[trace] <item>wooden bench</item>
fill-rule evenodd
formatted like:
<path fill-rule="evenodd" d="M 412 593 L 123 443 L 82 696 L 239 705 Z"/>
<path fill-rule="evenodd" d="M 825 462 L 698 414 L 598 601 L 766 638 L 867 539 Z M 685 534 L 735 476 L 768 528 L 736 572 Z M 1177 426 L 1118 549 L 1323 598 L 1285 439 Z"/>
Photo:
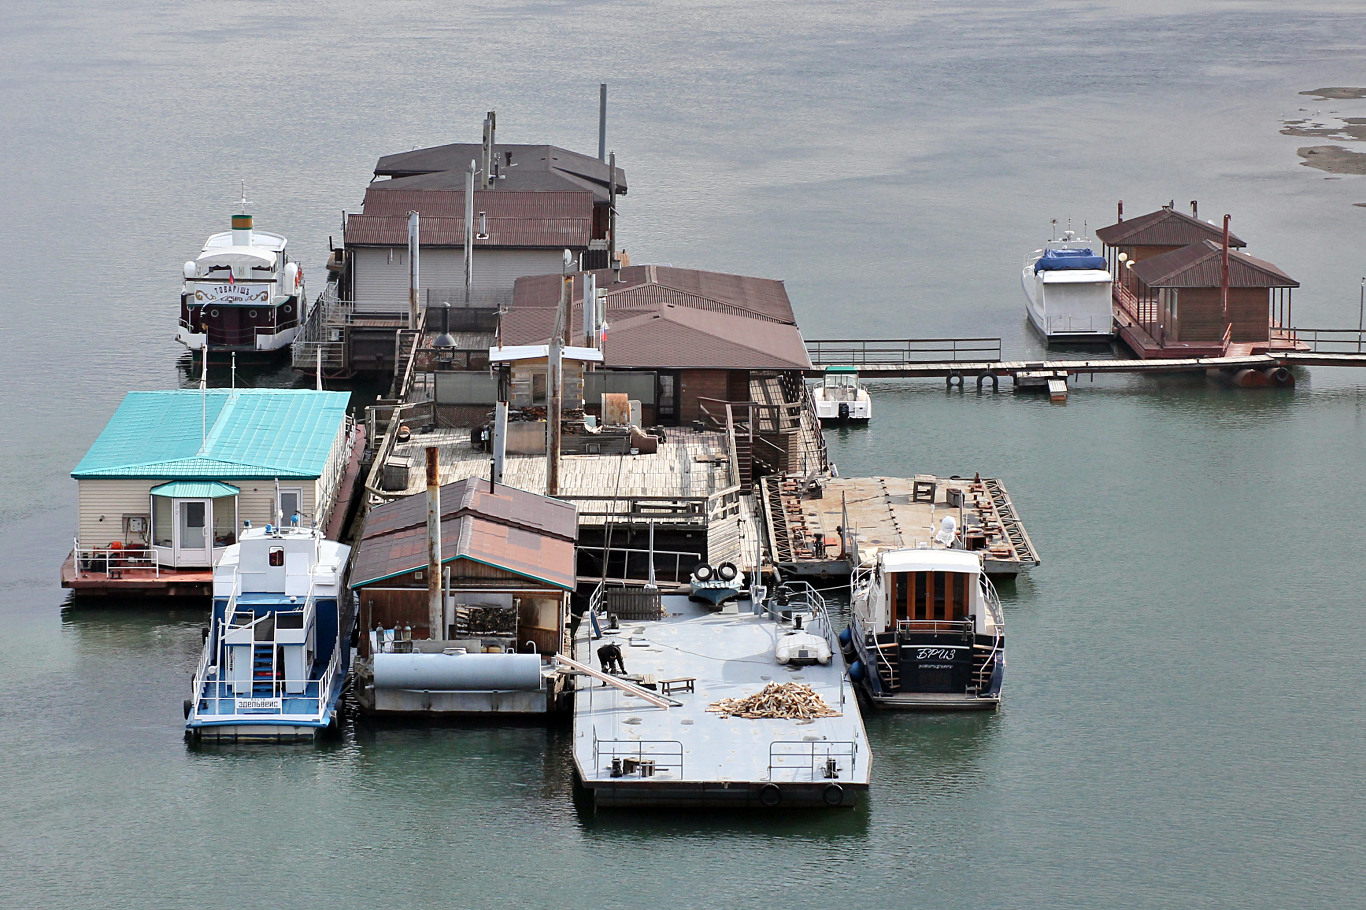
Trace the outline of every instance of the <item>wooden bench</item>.
<path fill-rule="evenodd" d="M 690 677 L 686 677 L 659 681 L 660 692 L 665 695 L 670 695 L 676 690 L 691 693 L 695 693 L 695 678 Z"/>

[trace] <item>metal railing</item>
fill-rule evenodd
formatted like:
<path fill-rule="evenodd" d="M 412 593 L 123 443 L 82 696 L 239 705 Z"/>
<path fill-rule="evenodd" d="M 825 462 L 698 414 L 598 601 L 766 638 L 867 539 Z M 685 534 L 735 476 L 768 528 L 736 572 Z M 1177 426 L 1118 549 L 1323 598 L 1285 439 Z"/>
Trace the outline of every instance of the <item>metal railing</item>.
<path fill-rule="evenodd" d="M 679 779 L 683 777 L 683 748 L 680 741 L 668 740 L 598 740 L 595 734 L 595 769 L 599 775 L 604 774 L 604 763 L 610 773 L 614 759 L 630 759 L 636 762 L 654 761 L 654 771 L 673 771 Z"/>
<path fill-rule="evenodd" d="M 656 580 L 679 583 L 686 581 L 693 565 L 703 561 L 703 555 L 695 551 L 679 551 L 622 547 L 615 546 L 605 552 L 603 547 L 579 546 L 580 554 L 605 564 L 608 569 L 606 574 L 613 579 L 641 579 L 647 577 L 652 554 Z M 609 567 L 619 559 L 621 563 L 621 573 L 613 576 Z M 635 574 L 630 573 L 632 559 L 645 568 Z M 686 562 L 689 568 L 684 568 Z"/>
<path fill-rule="evenodd" d="M 1310 353 L 1329 354 L 1366 354 L 1366 330 L 1358 329 L 1328 329 L 1292 327 L 1288 328 L 1277 328 L 1272 331 L 1272 340 L 1285 342 L 1291 345 L 1307 345 Z"/>
<path fill-rule="evenodd" d="M 311 372 L 316 369 L 319 354 L 321 351 L 324 374 L 333 378 L 348 373 L 346 359 L 348 328 L 354 314 L 354 302 L 338 299 L 336 281 L 332 281 L 317 299 L 305 318 L 291 348 L 292 365 L 296 371 Z"/>
<path fill-rule="evenodd" d="M 73 553 L 75 561 L 75 567 L 78 572 L 103 572 L 106 577 L 111 578 L 127 569 L 152 571 L 155 577 L 159 578 L 160 565 L 157 560 L 155 550 L 151 547 L 82 547 L 78 539 L 73 539 Z"/>
<path fill-rule="evenodd" d="M 882 339 L 869 340 L 853 339 L 808 340 L 806 344 L 809 357 L 815 366 L 838 366 L 895 365 L 912 363 L 967 362 L 992 362 L 1002 360 L 1002 340 L 998 337 L 966 337 L 960 338 Z"/>
<path fill-rule="evenodd" d="M 809 780 L 813 782 L 825 780 L 834 781 L 852 776 L 856 769 L 858 752 L 857 742 L 851 741 L 772 741 L 769 748 L 768 780 L 775 781 L 775 772 L 791 773 L 793 777 L 785 779 L 792 781 Z"/>

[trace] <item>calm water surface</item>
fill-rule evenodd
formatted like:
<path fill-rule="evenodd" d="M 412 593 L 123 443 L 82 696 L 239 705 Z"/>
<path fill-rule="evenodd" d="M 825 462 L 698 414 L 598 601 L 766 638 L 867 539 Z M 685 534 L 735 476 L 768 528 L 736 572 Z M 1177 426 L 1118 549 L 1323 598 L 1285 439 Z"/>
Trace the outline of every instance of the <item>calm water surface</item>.
<path fill-rule="evenodd" d="M 1357 3 L 1101 3 L 681 2 L 672 4 L 65 1 L 0 8 L 0 144 L 5 217 L 0 220 L 0 426 L 0 618 L 7 642 L 0 660 L 0 907 L 834 907 L 1348 907 L 1366 900 L 1362 701 L 1363 461 L 1365 373 L 1314 369 L 1294 391 L 1236 392 L 1199 377 L 1082 382 L 1067 405 L 918 384 L 879 384 L 873 426 L 830 434 L 843 473 L 982 473 L 1006 479 L 1045 563 L 1003 591 L 1011 642 L 1006 704 L 993 716 L 869 717 L 876 777 L 869 802 L 853 813 L 789 817 L 594 814 L 574 798 L 566 732 L 530 726 L 347 728 L 340 741 L 316 748 L 186 749 L 179 706 L 199 649 L 200 612 L 145 604 L 67 608 L 56 575 L 75 523 L 73 468 L 126 390 L 182 384 L 173 337 L 179 264 L 224 223 L 244 179 L 261 228 L 287 233 L 315 283 L 343 208 L 356 209 L 376 157 L 399 149 L 476 137 L 484 110 L 498 109 L 501 138 L 594 149 L 598 81 L 611 82 L 610 142 L 631 179 L 620 228 L 634 259 L 784 278 L 807 336 L 1002 335 L 1008 356 L 1039 353 L 1024 324 L 1017 266 L 1055 219 L 1108 224 L 1120 197 L 1131 215 L 1194 198 L 1302 283 L 1294 307 L 1300 325 L 1356 325 L 1366 181 L 1301 168 L 1283 118 L 1366 115 L 1366 102 L 1319 102 L 1301 90 L 1361 83 L 1366 20 Z M 255 372 L 246 383 L 288 385 L 289 372 Z"/>

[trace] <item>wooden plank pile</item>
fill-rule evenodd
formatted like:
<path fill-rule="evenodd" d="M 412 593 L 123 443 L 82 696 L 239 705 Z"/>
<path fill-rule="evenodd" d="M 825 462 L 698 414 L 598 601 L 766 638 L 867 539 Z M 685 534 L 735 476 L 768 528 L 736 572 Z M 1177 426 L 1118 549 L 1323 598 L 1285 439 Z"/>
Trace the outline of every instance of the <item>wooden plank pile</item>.
<path fill-rule="evenodd" d="M 781 683 L 769 682 L 759 693 L 743 698 L 729 698 L 710 704 L 706 711 L 728 717 L 739 717 L 749 719 L 804 719 L 841 716 L 838 712 L 829 707 L 820 696 L 808 685 L 792 682 Z"/>

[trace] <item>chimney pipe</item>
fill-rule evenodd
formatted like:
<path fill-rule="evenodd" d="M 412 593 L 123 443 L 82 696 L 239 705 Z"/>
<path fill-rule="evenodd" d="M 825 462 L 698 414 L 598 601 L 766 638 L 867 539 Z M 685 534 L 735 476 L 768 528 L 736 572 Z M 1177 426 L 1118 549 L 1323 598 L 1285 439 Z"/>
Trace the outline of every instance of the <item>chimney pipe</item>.
<path fill-rule="evenodd" d="M 441 512 L 438 451 L 436 447 L 426 447 L 426 469 L 428 512 L 427 518 L 428 560 L 427 572 L 428 576 L 429 640 L 444 640 L 444 614 L 441 593 L 441 567 L 442 559 L 441 536 Z"/>
<path fill-rule="evenodd" d="M 493 163 L 493 151 L 495 142 L 496 120 L 496 112 L 489 111 L 484 122 L 482 157 L 482 173 L 480 179 L 480 188 L 486 190 L 490 188 L 491 175 Z"/>
<path fill-rule="evenodd" d="M 1191 216 L 1198 219 L 1198 200 L 1191 200 L 1190 204 L 1191 208 Z"/>
<path fill-rule="evenodd" d="M 1223 222 L 1223 229 L 1221 259 L 1221 301 L 1223 320 L 1227 329 L 1232 327 L 1229 320 L 1229 308 L 1228 304 L 1230 280 L 1229 276 L 1230 216 L 1225 214 Z"/>
<path fill-rule="evenodd" d="M 508 401 L 498 401 L 495 407 L 495 415 L 492 440 L 493 454 L 493 468 L 491 479 L 493 483 L 502 483 L 506 458 L 506 442 L 509 406 Z"/>
<path fill-rule="evenodd" d="M 599 135 L 599 143 L 598 156 L 600 161 L 605 161 L 606 157 L 606 129 L 607 107 L 607 83 L 600 83 L 600 90 Z"/>
<path fill-rule="evenodd" d="M 418 328 L 419 246 L 419 212 L 410 210 L 408 224 L 408 247 L 410 271 L 409 294 L 409 312 L 408 329 L 413 330 Z"/>
<path fill-rule="evenodd" d="M 468 310 L 471 303 L 472 287 L 473 213 L 474 209 L 473 200 L 476 170 L 476 162 L 471 159 L 465 187 L 464 277 L 465 305 Z"/>
<path fill-rule="evenodd" d="M 1124 219 L 1123 212 L 1123 204 L 1122 200 L 1119 200 L 1117 206 L 1118 211 L 1117 216 L 1117 221 L 1122 223 Z"/>
<path fill-rule="evenodd" d="M 609 195 L 608 228 L 609 267 L 613 269 L 616 280 L 620 281 L 620 273 L 616 256 L 616 223 L 615 200 L 616 196 L 615 163 L 615 152 L 612 152 L 609 158 Z"/>

